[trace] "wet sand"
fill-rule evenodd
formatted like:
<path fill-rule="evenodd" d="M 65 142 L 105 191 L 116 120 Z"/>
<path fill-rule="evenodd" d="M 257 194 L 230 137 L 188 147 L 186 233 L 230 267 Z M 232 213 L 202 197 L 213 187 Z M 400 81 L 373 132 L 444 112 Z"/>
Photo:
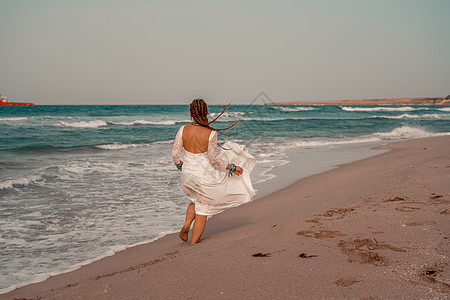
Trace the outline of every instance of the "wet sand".
<path fill-rule="evenodd" d="M 251 203 L 227 211 L 210 219 L 202 242 L 194 246 L 189 246 L 181 241 L 176 234 L 169 235 L 155 242 L 131 248 L 71 272 L 52 277 L 43 282 L 26 286 L 6 294 L 0 295 L 0 299 L 240 299 L 324 299 L 338 298 L 367 299 L 447 299 L 450 294 L 450 187 L 450 136 L 395 143 L 381 147 L 392 151 L 345 165 L 332 170 L 305 178 L 285 188 Z"/>

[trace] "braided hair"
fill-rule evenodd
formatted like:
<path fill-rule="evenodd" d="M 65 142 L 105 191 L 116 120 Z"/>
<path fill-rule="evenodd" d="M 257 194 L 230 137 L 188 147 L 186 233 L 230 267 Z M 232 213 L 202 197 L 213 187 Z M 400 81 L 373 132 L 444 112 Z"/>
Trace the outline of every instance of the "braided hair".
<path fill-rule="evenodd" d="M 214 123 L 228 108 L 230 105 L 229 103 L 218 116 L 211 121 L 209 122 L 207 117 L 208 113 L 208 110 L 206 102 L 202 99 L 194 99 L 190 105 L 190 113 L 193 120 L 195 122 L 204 127 L 208 128 L 208 129 L 217 131 L 225 135 L 227 135 L 221 132 L 220 132 L 228 129 L 236 125 L 239 121 L 239 120 L 235 121 L 232 125 L 225 128 L 219 129 L 211 127 L 210 124 Z"/>

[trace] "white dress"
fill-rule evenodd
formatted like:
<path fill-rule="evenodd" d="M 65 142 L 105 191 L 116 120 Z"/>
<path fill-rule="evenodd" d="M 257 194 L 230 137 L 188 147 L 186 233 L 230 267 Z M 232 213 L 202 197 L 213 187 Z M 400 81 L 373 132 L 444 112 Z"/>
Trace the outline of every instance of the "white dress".
<path fill-rule="evenodd" d="M 249 153 L 244 145 L 240 145 L 232 142 L 226 142 L 222 147 L 228 150 L 223 150 L 218 155 L 217 146 L 217 131 L 212 131 L 209 137 L 208 150 L 207 152 L 195 154 L 185 150 L 181 176 L 181 183 L 182 189 L 188 199 L 195 204 L 195 210 L 196 214 L 209 216 L 217 214 L 228 208 L 237 206 L 250 201 L 256 195 L 249 177 L 256 163 L 255 158 Z M 182 126 L 177 133 L 172 151 L 172 157 L 175 164 L 180 164 L 180 154 L 183 147 L 183 142 L 182 137 L 184 126 Z M 239 176 L 228 173 L 227 167 L 230 162 L 243 168 L 243 173 Z"/>

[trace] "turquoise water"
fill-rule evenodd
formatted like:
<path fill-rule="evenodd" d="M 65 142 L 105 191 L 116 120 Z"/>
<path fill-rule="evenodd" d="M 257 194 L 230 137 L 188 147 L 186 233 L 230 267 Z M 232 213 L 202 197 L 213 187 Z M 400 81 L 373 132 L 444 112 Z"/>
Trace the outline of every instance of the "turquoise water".
<path fill-rule="evenodd" d="M 0 248 L 2 255 L 0 259 L 0 293 L 24 284 L 45 279 L 50 275 L 70 270 L 129 246 L 153 240 L 176 230 L 183 222 L 187 200 L 183 197 L 178 180 L 179 174 L 171 161 L 170 152 L 173 139 L 179 127 L 190 122 L 187 105 L 154 105 L 148 106 L 64 106 L 0 107 Z M 218 135 L 222 141 L 229 139 L 245 144 L 258 161 L 251 178 L 256 185 L 274 178 L 274 168 L 290 163 L 289 153 L 306 153 L 303 159 L 308 160 L 308 153 L 333 149 L 345 145 L 352 151 L 393 141 L 450 134 L 450 108 L 440 106 L 370 106 L 366 107 L 326 106 L 290 106 L 234 105 L 213 125 L 219 128 L 225 127 L 237 118 L 241 120 L 236 127 L 228 131 L 229 137 Z M 216 116 L 224 106 L 210 106 L 211 115 Z"/>

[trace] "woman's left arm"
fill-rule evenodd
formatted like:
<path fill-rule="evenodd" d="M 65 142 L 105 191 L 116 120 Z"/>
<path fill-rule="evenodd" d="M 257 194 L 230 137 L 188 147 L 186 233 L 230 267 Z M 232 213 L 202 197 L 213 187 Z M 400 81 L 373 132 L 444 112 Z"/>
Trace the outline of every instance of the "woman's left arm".
<path fill-rule="evenodd" d="M 240 175 L 242 174 L 243 170 L 240 166 L 229 164 L 225 162 L 218 157 L 217 144 L 218 139 L 217 136 L 217 132 L 214 131 L 208 145 L 208 157 L 211 164 L 216 168 L 222 170 L 226 170 L 239 176 Z"/>
<path fill-rule="evenodd" d="M 216 131 L 212 131 L 212 136 L 209 141 L 208 146 L 208 157 L 211 164 L 216 168 L 220 170 L 225 170 L 227 169 L 229 164 L 225 162 L 218 157 L 217 144 L 218 140 Z"/>

